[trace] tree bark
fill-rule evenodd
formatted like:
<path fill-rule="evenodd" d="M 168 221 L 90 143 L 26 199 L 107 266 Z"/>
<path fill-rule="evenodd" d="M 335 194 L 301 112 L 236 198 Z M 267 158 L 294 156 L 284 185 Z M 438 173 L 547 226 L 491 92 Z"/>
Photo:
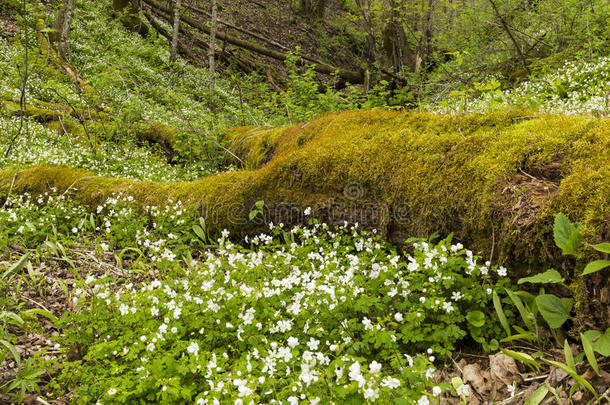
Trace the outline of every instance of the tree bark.
<path fill-rule="evenodd" d="M 67 51 L 70 28 L 75 7 L 75 0 L 68 0 L 58 9 L 53 29 L 54 29 L 53 35 L 51 36 L 52 40 L 56 41 L 58 54 L 63 58 L 65 58 Z"/>
<path fill-rule="evenodd" d="M 215 48 L 217 25 L 217 4 L 216 0 L 212 0 L 211 21 L 210 37 L 209 56 L 209 67 L 210 81 L 209 85 L 210 89 L 210 96 L 212 100 L 215 90 Z"/>
<path fill-rule="evenodd" d="M 179 34 L 180 18 L 180 14 L 181 4 L 182 0 L 176 0 L 174 10 L 173 33 L 171 42 L 170 55 L 170 61 L 175 62 L 178 43 Z"/>

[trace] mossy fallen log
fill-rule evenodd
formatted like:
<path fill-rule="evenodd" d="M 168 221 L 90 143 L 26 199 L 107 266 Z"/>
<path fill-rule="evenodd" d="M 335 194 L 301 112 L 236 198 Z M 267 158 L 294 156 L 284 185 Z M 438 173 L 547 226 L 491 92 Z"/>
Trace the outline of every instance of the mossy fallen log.
<path fill-rule="evenodd" d="M 13 101 L 0 99 L 0 113 L 10 116 L 18 116 L 23 114 L 41 123 L 60 134 L 68 133 L 78 139 L 84 139 L 88 138 L 82 124 L 87 122 L 90 131 L 92 124 L 98 131 L 111 132 L 118 131 L 116 124 L 109 114 L 102 112 L 70 107 L 65 105 L 34 100 L 27 104 L 22 112 L 19 104 Z M 146 142 L 152 144 L 157 144 L 170 163 L 177 155 L 174 149 L 174 136 L 178 130 L 168 125 L 153 121 L 148 122 L 139 122 L 132 124 L 124 130 L 135 135 L 135 139 L 139 142 Z"/>
<path fill-rule="evenodd" d="M 93 110 L 89 110 L 80 108 L 73 108 L 67 105 L 45 102 L 37 100 L 29 101 L 22 113 L 19 103 L 9 100 L 0 99 L 0 110 L 4 110 L 5 115 L 11 115 L 18 116 L 22 114 L 33 118 L 38 121 L 43 123 L 72 117 L 80 121 L 99 120 L 110 120 L 110 116 L 105 113 Z"/>
<path fill-rule="evenodd" d="M 388 239 L 401 244 L 408 235 L 426 237 L 435 232 L 445 235 L 454 232 L 456 238 L 494 261 L 508 265 L 516 274 L 542 270 L 551 264 L 571 277 L 582 269 L 562 258 L 553 243 L 552 226 L 554 215 L 559 211 L 584 224 L 585 237 L 590 243 L 610 239 L 610 120 L 556 115 L 536 115 L 515 111 L 476 115 L 441 116 L 433 114 L 369 111 L 330 114 L 307 123 L 284 128 L 237 128 L 230 131 L 233 152 L 246 162 L 246 169 L 210 176 L 193 182 L 175 183 L 154 183 L 99 177 L 86 172 L 61 167 L 39 167 L 23 170 L 0 171 L 0 185 L 13 185 L 13 192 L 42 192 L 55 185 L 61 193 L 69 188 L 76 189 L 75 197 L 93 207 L 113 193 L 123 192 L 132 195 L 140 204 L 163 205 L 171 198 L 197 207 L 206 218 L 211 231 L 227 228 L 237 235 L 257 232 L 264 228 L 248 220 L 248 215 L 257 200 L 264 200 L 267 220 L 288 225 L 305 221 L 302 210 L 310 205 L 315 215 L 327 223 L 358 222 L 365 228 L 375 228 Z M 608 288 L 601 280 L 598 288 Z"/>

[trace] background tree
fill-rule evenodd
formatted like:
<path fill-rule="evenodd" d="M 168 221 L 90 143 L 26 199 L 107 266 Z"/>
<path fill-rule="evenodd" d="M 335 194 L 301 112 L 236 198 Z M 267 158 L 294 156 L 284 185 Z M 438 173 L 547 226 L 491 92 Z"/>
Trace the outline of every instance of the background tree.
<path fill-rule="evenodd" d="M 63 58 L 65 58 L 67 53 L 70 28 L 75 8 L 76 0 L 67 0 L 58 8 L 51 37 L 52 40 L 57 42 L 57 50 L 59 55 Z"/>
<path fill-rule="evenodd" d="M 211 0 L 211 22 L 210 35 L 209 58 L 209 68 L 210 82 L 209 86 L 210 90 L 210 100 L 212 100 L 214 96 L 215 90 L 215 41 L 217 26 L 217 4 L 216 0 Z"/>
<path fill-rule="evenodd" d="M 181 0 L 175 0 L 174 12 L 173 33 L 172 37 L 170 53 L 170 61 L 174 63 L 176 57 L 179 35 L 180 18 Z"/>

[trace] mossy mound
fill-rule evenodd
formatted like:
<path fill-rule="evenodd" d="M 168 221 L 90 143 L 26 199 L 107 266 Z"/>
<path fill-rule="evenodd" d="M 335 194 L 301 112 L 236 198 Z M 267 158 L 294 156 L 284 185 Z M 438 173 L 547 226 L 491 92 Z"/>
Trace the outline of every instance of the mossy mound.
<path fill-rule="evenodd" d="M 551 264 L 561 267 L 563 262 L 553 242 L 551 226 L 555 213 L 562 211 L 573 220 L 583 221 L 586 238 L 592 242 L 610 239 L 610 120 L 558 115 L 535 115 L 520 110 L 478 115 L 443 116 L 427 113 L 409 113 L 369 111 L 330 114 L 307 123 L 279 129 L 237 128 L 229 132 L 234 152 L 245 162 L 246 170 L 211 176 L 194 182 L 178 183 L 148 183 L 97 177 L 87 173 L 66 168 L 46 167 L 0 172 L 0 184 L 9 185 L 14 181 L 13 190 L 42 192 L 52 185 L 63 191 L 70 187 L 77 189 L 76 197 L 93 206 L 110 193 L 127 192 L 143 204 L 164 205 L 170 198 L 197 206 L 207 218 L 211 230 L 227 228 L 235 234 L 251 233 L 261 229 L 247 219 L 256 200 L 264 200 L 268 220 L 290 224 L 304 221 L 302 210 L 310 205 L 315 215 L 328 223 L 357 222 L 368 228 L 376 228 L 388 239 L 400 243 L 408 236 L 427 236 L 435 232 L 456 234 L 456 238 L 522 274 L 543 269 Z"/>
<path fill-rule="evenodd" d="M 177 156 L 173 146 L 174 144 L 174 136 L 177 130 L 168 125 L 157 122 L 151 122 L 149 123 L 143 123 L 135 126 L 136 138 L 139 142 L 147 142 L 153 144 L 157 144 L 164 154 L 169 162 L 170 162 Z"/>

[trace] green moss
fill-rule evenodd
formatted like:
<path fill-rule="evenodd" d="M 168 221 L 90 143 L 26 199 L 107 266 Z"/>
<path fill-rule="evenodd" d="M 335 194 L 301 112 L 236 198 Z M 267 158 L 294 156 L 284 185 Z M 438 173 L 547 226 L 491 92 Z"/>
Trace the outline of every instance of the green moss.
<path fill-rule="evenodd" d="M 137 141 L 157 144 L 166 156 L 169 162 L 175 157 L 176 153 L 174 149 L 174 138 L 176 131 L 174 128 L 165 124 L 157 122 L 150 123 L 137 124 L 134 129 Z"/>
<path fill-rule="evenodd" d="M 24 110 L 24 115 L 32 117 L 41 122 L 46 122 L 56 120 L 66 115 L 64 111 L 56 110 L 52 110 L 34 107 L 33 105 L 27 104 Z M 10 115 L 21 115 L 22 113 L 21 109 L 19 104 L 11 101 L 5 100 L 0 100 L 0 105 L 5 114 Z"/>
<path fill-rule="evenodd" d="M 107 120 L 111 118 L 106 114 L 101 112 L 91 111 L 79 108 L 72 108 L 65 105 L 45 102 L 37 100 L 26 104 L 24 112 L 26 116 L 32 117 L 40 122 L 47 122 L 72 117 L 76 119 L 85 121 L 92 120 Z M 4 100 L 0 99 L 0 106 L 6 115 L 19 115 L 22 113 L 19 103 L 9 100 Z"/>
<path fill-rule="evenodd" d="M 279 129 L 239 128 L 228 132 L 235 153 L 246 162 L 247 169 L 208 177 L 194 182 L 178 183 L 149 183 L 97 177 L 71 169 L 44 167 L 15 172 L 0 172 L 0 184 L 9 184 L 15 175 L 15 190 L 43 191 L 53 184 L 61 191 L 71 186 L 78 189 L 76 196 L 87 204 L 94 205 L 113 192 L 130 193 L 142 204 L 163 205 L 171 198 L 198 207 L 207 218 L 212 231 L 227 228 L 238 234 L 260 231 L 246 218 L 255 201 L 263 199 L 272 220 L 288 224 L 302 220 L 295 212 L 310 205 L 323 221 L 338 223 L 345 219 L 379 229 L 387 238 L 399 243 L 410 236 L 427 236 L 437 231 L 444 235 L 454 231 L 457 238 L 488 257 L 493 249 L 494 259 L 509 265 L 518 273 L 542 269 L 561 260 L 553 246 L 551 227 L 554 214 L 562 210 L 573 220 L 583 221 L 588 241 L 600 239 L 600 231 L 607 223 L 610 210 L 610 127 L 607 119 L 553 115 L 532 116 L 530 112 L 508 111 L 482 115 L 441 116 L 428 113 L 410 113 L 367 111 L 330 114 L 307 123 Z"/>

